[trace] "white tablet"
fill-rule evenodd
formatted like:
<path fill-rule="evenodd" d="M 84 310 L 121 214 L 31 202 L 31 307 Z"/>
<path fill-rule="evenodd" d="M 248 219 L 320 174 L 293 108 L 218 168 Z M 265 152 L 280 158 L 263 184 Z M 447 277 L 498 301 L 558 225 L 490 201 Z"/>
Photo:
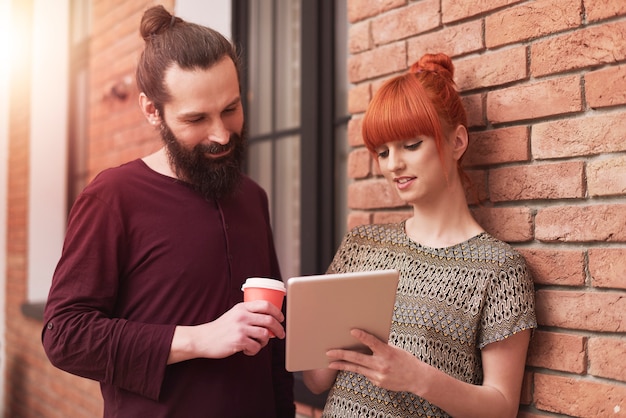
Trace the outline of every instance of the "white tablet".
<path fill-rule="evenodd" d="M 350 330 L 356 328 L 363 329 L 384 341 L 388 340 L 399 275 L 397 270 L 381 270 L 377 271 L 316 275 L 290 278 L 287 283 L 286 330 L 286 368 L 289 372 L 322 368 L 328 366 L 327 350 L 335 348 L 346 348 L 364 351 L 369 349 L 349 334 Z"/>

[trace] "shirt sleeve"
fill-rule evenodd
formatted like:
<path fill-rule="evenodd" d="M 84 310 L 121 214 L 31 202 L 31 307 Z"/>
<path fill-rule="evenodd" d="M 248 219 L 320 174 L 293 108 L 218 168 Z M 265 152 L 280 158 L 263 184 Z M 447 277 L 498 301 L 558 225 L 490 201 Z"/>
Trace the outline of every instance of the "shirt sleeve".
<path fill-rule="evenodd" d="M 509 257 L 509 262 L 502 265 L 500 269 L 495 269 L 493 276 L 486 289 L 485 304 L 481 321 L 481 332 L 479 336 L 479 345 L 481 349 L 490 343 L 500 341 L 518 332 L 528 329 L 533 329 L 537 327 L 534 299 L 534 283 L 522 255 L 515 253 Z"/>
<path fill-rule="evenodd" d="M 158 399 L 174 332 L 174 326 L 138 323 L 115 317 L 114 313 L 119 290 L 120 272 L 125 247 L 123 225 L 120 215 L 108 205 L 94 196 L 83 194 L 77 200 L 72 209 L 62 255 L 55 271 L 44 314 L 44 328 L 42 332 L 42 342 L 47 355 L 53 365 L 70 373 L 105 383 L 154 399 Z"/>

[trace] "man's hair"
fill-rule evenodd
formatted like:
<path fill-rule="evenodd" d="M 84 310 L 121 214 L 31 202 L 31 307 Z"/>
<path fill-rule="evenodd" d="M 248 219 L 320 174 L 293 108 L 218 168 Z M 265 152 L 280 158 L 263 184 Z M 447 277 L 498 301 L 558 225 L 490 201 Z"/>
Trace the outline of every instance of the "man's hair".
<path fill-rule="evenodd" d="M 147 8 L 142 18 L 140 26 L 140 33 L 145 42 L 145 47 L 140 57 L 136 72 L 137 87 L 152 101 L 159 112 L 163 113 L 163 105 L 170 100 L 170 95 L 164 83 L 165 72 L 173 65 L 177 65 L 181 68 L 188 70 L 209 68 L 226 56 L 230 57 L 235 65 L 239 76 L 239 58 L 235 47 L 220 33 L 207 27 L 185 21 L 178 17 L 171 15 L 162 5 Z"/>

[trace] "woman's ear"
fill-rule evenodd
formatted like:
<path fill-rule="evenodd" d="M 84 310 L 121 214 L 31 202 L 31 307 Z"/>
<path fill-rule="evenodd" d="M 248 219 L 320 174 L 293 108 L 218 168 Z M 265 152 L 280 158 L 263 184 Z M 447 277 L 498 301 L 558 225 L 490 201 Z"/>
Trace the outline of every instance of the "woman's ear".
<path fill-rule="evenodd" d="M 466 127 L 462 125 L 458 125 L 455 131 L 454 137 L 452 145 L 452 155 L 455 160 L 458 161 L 460 160 L 466 151 L 468 146 L 468 133 Z"/>
<path fill-rule="evenodd" d="M 142 92 L 139 96 L 139 104 L 144 115 L 150 124 L 156 126 L 161 123 L 161 118 L 158 110 L 152 101 Z"/>

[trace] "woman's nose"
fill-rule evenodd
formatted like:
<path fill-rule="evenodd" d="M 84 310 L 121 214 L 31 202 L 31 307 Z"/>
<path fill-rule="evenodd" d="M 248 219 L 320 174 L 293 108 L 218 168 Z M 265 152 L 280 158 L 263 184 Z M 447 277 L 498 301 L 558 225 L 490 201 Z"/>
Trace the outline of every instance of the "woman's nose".
<path fill-rule="evenodd" d="M 400 154 L 400 153 L 389 150 L 389 154 L 387 160 L 387 166 L 389 171 L 396 171 L 399 169 L 403 168 L 404 164 L 404 162 Z"/>

